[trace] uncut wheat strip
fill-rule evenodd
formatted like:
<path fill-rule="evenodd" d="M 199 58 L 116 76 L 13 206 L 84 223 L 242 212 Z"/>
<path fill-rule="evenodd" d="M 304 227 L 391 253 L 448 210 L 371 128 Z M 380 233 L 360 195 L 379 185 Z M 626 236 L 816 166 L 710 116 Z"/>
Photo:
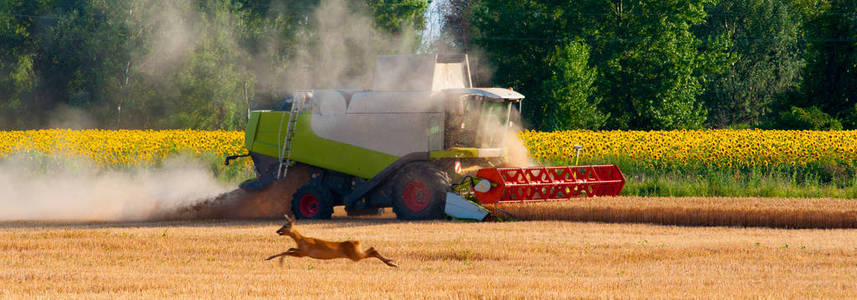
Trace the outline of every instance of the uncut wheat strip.
<path fill-rule="evenodd" d="M 613 198 L 585 198 L 562 201 L 510 204 L 503 204 L 499 207 L 524 220 L 554 220 L 587 221 L 622 223 L 649 223 L 671 225 L 700 226 L 730 226 L 753 227 L 798 228 L 857 228 L 857 201 L 845 199 L 797 199 L 775 198 L 705 198 L 701 197 L 677 198 L 617 197 Z"/>

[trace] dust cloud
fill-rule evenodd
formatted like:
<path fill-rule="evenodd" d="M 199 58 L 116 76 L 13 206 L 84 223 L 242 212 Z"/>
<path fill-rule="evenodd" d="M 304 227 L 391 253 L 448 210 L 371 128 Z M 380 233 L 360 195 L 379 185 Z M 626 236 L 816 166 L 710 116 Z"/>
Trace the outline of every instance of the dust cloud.
<path fill-rule="evenodd" d="M 290 201 L 296 190 L 310 180 L 308 167 L 300 164 L 289 169 L 289 178 L 274 183 L 263 191 L 245 191 L 217 181 L 211 171 L 201 163 L 185 157 L 171 158 L 158 167 L 106 171 L 95 166 L 92 162 L 82 158 L 60 159 L 53 157 L 36 157 L 18 154 L 0 160 L 0 221 L 95 222 L 128 221 L 150 221 L 218 219 L 280 218 L 291 210 Z"/>
<path fill-rule="evenodd" d="M 503 140 L 502 147 L 504 150 L 504 159 L 505 163 L 512 167 L 530 167 L 539 165 L 533 158 L 530 153 L 528 148 L 524 145 L 523 141 L 520 137 L 520 133 L 524 130 L 520 113 L 521 112 L 514 108 L 510 116 L 510 120 L 502 134 L 505 135 Z"/>
<path fill-rule="evenodd" d="M 151 218 L 155 220 L 219 219 L 224 218 L 238 219 L 251 218 L 280 218 L 285 214 L 291 214 L 291 202 L 293 194 L 303 185 L 310 181 L 309 168 L 305 165 L 300 164 L 289 168 L 288 177 L 282 180 L 275 181 L 272 185 L 261 191 L 246 191 L 238 189 L 174 210 L 166 211 Z"/>
<path fill-rule="evenodd" d="M 477 131 L 480 135 L 478 143 L 480 147 L 495 147 L 499 146 L 503 151 L 502 167 L 530 167 L 538 165 L 532 158 L 528 149 L 520 138 L 519 133 L 523 130 L 521 124 L 519 112 L 513 106 L 512 110 L 509 114 L 509 123 L 504 125 L 505 115 L 497 116 L 490 113 L 484 114 L 480 111 L 471 111 L 467 117 L 480 120 Z"/>
<path fill-rule="evenodd" d="M 206 24 L 201 23 L 198 16 L 200 13 L 194 11 L 192 2 L 184 0 L 164 2 L 150 8 L 151 4 L 149 0 L 140 0 L 132 2 L 132 18 L 128 18 L 129 26 L 133 31 L 149 33 L 149 37 L 145 40 L 144 44 L 150 44 L 152 48 L 148 52 L 138 53 L 131 53 L 135 58 L 132 64 L 136 69 L 153 79 L 158 79 L 177 70 L 199 45 L 202 29 Z M 138 6 L 136 15 L 133 14 L 134 6 Z M 159 84 L 169 84 L 166 82 L 159 82 Z"/>
<path fill-rule="evenodd" d="M 295 57 L 284 65 L 292 66 L 292 74 L 275 83 L 278 87 L 272 86 L 273 89 L 283 88 L 302 89 L 348 88 L 367 89 L 371 87 L 375 68 L 376 57 L 380 55 L 393 54 L 412 54 L 419 44 L 419 37 L 413 34 L 411 30 L 402 30 L 400 34 L 391 34 L 375 28 L 373 17 L 368 10 L 356 7 L 343 0 L 323 0 L 311 15 L 314 20 L 315 32 L 313 37 L 301 40 Z M 263 57 L 259 57 L 263 61 L 268 61 Z"/>
<path fill-rule="evenodd" d="M 133 221 L 148 220 L 216 196 L 229 190 L 226 186 L 216 181 L 211 172 L 200 164 L 189 160 L 176 158 L 167 160 L 161 167 L 129 170 L 100 170 L 90 161 L 83 159 L 57 159 L 53 158 L 35 159 L 21 155 L 14 155 L 0 160 L 0 221 L 23 221 L 27 220 L 50 221 Z"/>
<path fill-rule="evenodd" d="M 131 31 L 146 37 L 142 41 L 146 50 L 132 53 L 131 69 L 153 82 L 155 87 L 169 94 L 178 93 L 167 79 L 171 78 L 185 66 L 198 48 L 211 47 L 211 38 L 226 56 L 218 62 L 220 68 L 233 69 L 245 77 L 248 103 L 235 103 L 253 109 L 267 109 L 278 104 L 255 98 L 270 95 L 289 96 L 296 90 L 311 89 L 370 89 L 375 68 L 375 60 L 378 55 L 399 54 L 412 54 L 420 45 L 420 35 L 405 27 L 394 35 L 376 27 L 373 15 L 366 6 L 343 0 L 323 0 L 313 9 L 302 16 L 294 37 L 285 37 L 273 27 L 264 27 L 257 35 L 258 44 L 251 50 L 242 45 L 242 33 L 228 25 L 245 22 L 239 15 L 217 15 L 226 22 L 212 22 L 188 0 L 171 1 L 162 5 L 150 0 L 135 0 L 132 5 L 136 8 L 127 22 Z M 272 15 L 283 14 L 289 15 L 300 9 L 291 7 L 289 3 L 273 3 L 267 13 Z M 172 101 L 170 96 L 152 101 Z M 211 32 L 218 32 L 214 37 Z"/>
<path fill-rule="evenodd" d="M 27 157 L 10 156 L 0 160 L 0 221 L 25 220 L 50 221 L 133 221 L 178 219 L 278 217 L 290 210 L 289 201 L 293 192 L 308 179 L 305 172 L 290 171 L 287 181 L 278 183 L 261 192 L 246 192 L 217 181 L 213 173 L 201 163 L 188 159 L 170 159 L 158 167 L 123 170 L 104 170 L 81 158 L 48 165 Z M 420 45 L 420 38 L 409 34 L 411 30 L 402 30 L 403 34 L 391 35 L 374 28 L 371 14 L 367 11 L 357 11 L 344 0 L 323 0 L 310 16 L 315 27 L 310 34 L 299 35 L 295 54 L 284 57 L 277 51 L 278 43 L 286 43 L 274 33 L 260 47 L 261 51 L 250 54 L 239 46 L 237 34 L 227 34 L 217 39 L 218 44 L 230 50 L 233 59 L 227 63 L 249 76 L 251 83 L 255 81 L 255 92 L 273 92 L 284 95 L 298 89 L 341 88 L 369 88 L 372 82 L 377 54 L 410 54 Z M 129 12 L 131 33 L 151 36 L 142 43 L 153 46 L 146 53 L 133 53 L 129 68 L 154 81 L 151 87 L 155 90 L 172 90 L 168 79 L 189 59 L 196 48 L 203 46 L 201 35 L 208 24 L 188 1 L 177 1 L 158 6 L 155 1 L 135 1 L 137 9 Z M 485 131 L 502 140 L 508 166 L 534 166 L 526 148 L 518 137 L 519 125 L 485 123 Z M 72 128 L 93 126 L 82 112 L 60 109 L 61 122 L 50 126 Z M 226 18 L 240 19 L 236 16 L 220 16 Z M 172 101 L 167 96 L 162 101 Z"/>
<path fill-rule="evenodd" d="M 505 135 L 501 148 L 502 147 L 504 151 L 504 165 L 507 167 L 531 167 L 537 165 L 530 155 L 529 151 L 523 143 L 518 134 L 521 130 L 520 128 L 508 127 L 503 134 Z"/>
<path fill-rule="evenodd" d="M 77 129 L 83 129 L 96 128 L 96 122 L 82 109 L 64 104 L 59 104 L 54 110 L 49 113 L 50 117 L 48 123 L 50 128 Z"/>

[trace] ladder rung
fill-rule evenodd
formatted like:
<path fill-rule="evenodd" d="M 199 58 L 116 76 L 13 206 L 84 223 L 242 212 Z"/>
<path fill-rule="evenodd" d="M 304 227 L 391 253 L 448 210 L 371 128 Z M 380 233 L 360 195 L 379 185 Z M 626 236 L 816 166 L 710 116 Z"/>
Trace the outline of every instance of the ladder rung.
<path fill-rule="evenodd" d="M 289 116 L 289 120 L 287 124 L 287 130 L 285 139 L 282 147 L 282 151 L 280 151 L 279 164 L 277 179 L 281 179 L 287 175 L 288 167 L 291 161 L 291 154 L 293 134 L 296 129 L 296 125 L 298 117 L 297 114 L 299 114 L 306 99 L 306 95 L 305 92 L 298 92 L 293 99 L 291 110 Z M 304 97 L 298 97 L 299 94 Z M 283 161 L 284 157 L 286 161 Z"/>

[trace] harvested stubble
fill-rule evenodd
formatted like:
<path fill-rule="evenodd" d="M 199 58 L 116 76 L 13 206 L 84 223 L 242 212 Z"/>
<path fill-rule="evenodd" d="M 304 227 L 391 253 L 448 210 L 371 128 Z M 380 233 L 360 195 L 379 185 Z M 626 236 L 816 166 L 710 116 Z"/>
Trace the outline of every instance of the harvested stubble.
<path fill-rule="evenodd" d="M 857 230 L 834 229 L 818 230 L 792 230 L 759 228 L 659 226 L 644 224 L 613 224 L 554 221 L 461 223 L 445 222 L 405 222 L 392 219 L 335 218 L 327 221 L 297 221 L 302 234 L 328 240 L 356 239 L 396 260 L 400 268 L 390 268 L 378 261 L 318 260 L 306 258 L 287 258 L 281 267 L 276 261 L 264 261 L 266 257 L 294 246 L 293 240 L 273 233 L 283 221 L 193 221 L 150 223 L 79 224 L 0 223 L 0 299 L 126 299 L 222 299 L 259 298 L 286 299 L 514 299 L 639 298 L 696 299 L 767 298 L 856 299 Z"/>
<path fill-rule="evenodd" d="M 672 225 L 711 226 L 773 227 L 782 228 L 857 228 L 857 201 L 846 199 L 795 199 L 773 198 L 712 198 L 696 197 L 678 198 L 656 197 L 616 197 L 614 198 L 583 198 L 564 201 L 528 203 L 510 203 L 499 205 L 500 208 L 524 220 L 554 220 L 587 221 L 622 223 L 648 223 Z"/>

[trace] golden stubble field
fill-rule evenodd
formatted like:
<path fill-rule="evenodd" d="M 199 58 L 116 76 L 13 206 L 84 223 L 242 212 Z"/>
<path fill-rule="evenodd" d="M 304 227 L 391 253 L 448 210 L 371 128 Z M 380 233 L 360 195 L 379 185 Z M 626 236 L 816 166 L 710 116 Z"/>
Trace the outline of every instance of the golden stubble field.
<path fill-rule="evenodd" d="M 641 224 L 619 224 L 542 221 L 496 223 L 406 222 L 383 218 L 354 219 L 336 218 L 326 221 L 298 221 L 297 229 L 307 235 L 332 240 L 359 239 L 365 247 L 374 246 L 384 255 L 396 259 L 400 267 L 395 270 L 374 259 L 355 263 L 345 260 L 322 261 L 305 258 L 286 258 L 284 265 L 262 259 L 293 246 L 292 240 L 274 234 L 281 221 L 194 221 L 149 223 L 76 224 L 0 223 L 0 298 L 234 298 L 239 297 L 310 298 L 574 298 L 579 297 L 656 298 L 721 297 L 830 298 L 857 298 L 857 230 L 843 229 L 828 230 L 713 227 L 685 227 Z"/>
<path fill-rule="evenodd" d="M 578 198 L 565 201 L 526 203 L 508 203 L 500 205 L 500 209 L 524 220 L 587 221 L 625 223 L 648 223 L 670 225 L 710 226 L 750 226 L 788 228 L 857 228 L 857 200 L 851 199 L 819 198 L 770 198 L 690 197 L 627 197 L 608 197 Z"/>

